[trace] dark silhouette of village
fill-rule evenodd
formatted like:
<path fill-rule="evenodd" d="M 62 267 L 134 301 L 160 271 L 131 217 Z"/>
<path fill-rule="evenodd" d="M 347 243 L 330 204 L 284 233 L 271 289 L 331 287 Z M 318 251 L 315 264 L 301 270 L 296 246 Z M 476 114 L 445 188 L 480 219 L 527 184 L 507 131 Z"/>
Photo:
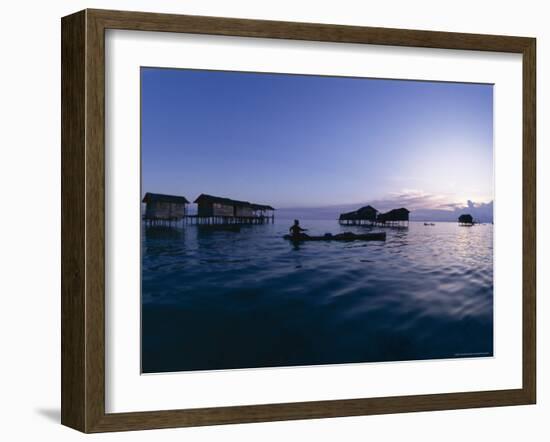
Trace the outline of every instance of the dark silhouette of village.
<path fill-rule="evenodd" d="M 194 201 L 197 206 L 197 214 L 190 214 L 188 209 L 189 201 L 183 196 L 168 195 L 148 192 L 141 201 L 147 205 L 142 219 L 149 226 L 171 226 L 179 223 L 190 224 L 222 230 L 239 231 L 241 225 L 254 225 L 274 222 L 276 209 L 269 205 L 204 194 L 199 195 Z M 356 210 L 339 214 L 338 222 L 342 225 L 404 228 L 408 227 L 410 211 L 404 207 L 393 209 L 383 213 L 368 204 Z M 463 226 L 472 226 L 477 223 L 471 214 L 461 214 L 458 218 L 458 225 Z M 435 223 L 424 223 L 425 226 L 433 226 Z"/>

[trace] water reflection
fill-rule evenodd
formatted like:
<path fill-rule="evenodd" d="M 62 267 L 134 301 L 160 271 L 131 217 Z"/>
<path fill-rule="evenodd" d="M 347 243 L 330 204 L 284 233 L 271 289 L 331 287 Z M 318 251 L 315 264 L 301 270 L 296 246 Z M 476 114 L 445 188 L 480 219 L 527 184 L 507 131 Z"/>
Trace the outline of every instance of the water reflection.
<path fill-rule="evenodd" d="M 475 353 L 492 355 L 493 313 L 492 225 L 460 228 L 454 223 L 439 223 L 432 227 L 413 222 L 408 229 L 388 229 L 386 242 L 313 242 L 295 243 L 281 239 L 289 228 L 288 221 L 242 228 L 240 232 L 202 229 L 192 225 L 177 229 L 150 228 L 143 230 L 142 295 L 143 368 L 148 372 L 354 362 L 390 361 L 412 359 L 446 358 Z M 365 232 L 365 227 L 341 227 L 336 222 L 300 220 L 313 236 L 344 231 Z"/>

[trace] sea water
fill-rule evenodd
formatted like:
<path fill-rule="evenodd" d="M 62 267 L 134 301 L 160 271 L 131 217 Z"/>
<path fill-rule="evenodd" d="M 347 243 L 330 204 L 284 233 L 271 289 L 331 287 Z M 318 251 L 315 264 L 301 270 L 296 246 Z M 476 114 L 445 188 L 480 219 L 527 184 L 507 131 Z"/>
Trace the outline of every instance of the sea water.
<path fill-rule="evenodd" d="M 408 228 L 376 228 L 340 226 L 337 221 L 299 220 L 311 235 L 349 231 L 357 233 L 386 231 L 386 241 L 352 242 L 329 241 L 293 243 L 283 238 L 293 221 L 276 219 L 275 223 L 242 227 L 240 232 L 206 231 L 194 225 L 172 228 L 142 227 L 142 372 L 159 372 L 394 361 L 493 356 L 493 225 L 487 224 L 465 227 L 443 222 L 428 227 L 421 222 L 410 222 Z"/>

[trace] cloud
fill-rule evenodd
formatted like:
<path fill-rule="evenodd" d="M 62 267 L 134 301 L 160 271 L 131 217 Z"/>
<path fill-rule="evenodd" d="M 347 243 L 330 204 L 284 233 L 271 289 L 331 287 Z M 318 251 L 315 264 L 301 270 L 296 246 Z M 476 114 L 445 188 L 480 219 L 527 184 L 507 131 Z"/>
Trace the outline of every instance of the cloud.
<path fill-rule="evenodd" d="M 374 201 L 371 205 L 382 211 L 400 207 L 406 207 L 411 211 L 410 220 L 425 221 L 456 221 L 461 214 L 469 213 L 477 220 L 481 222 L 493 222 L 493 201 L 487 202 L 475 202 L 469 199 L 465 203 L 457 202 L 448 202 L 451 198 L 447 195 L 439 194 L 432 194 L 417 190 L 405 190 L 399 193 L 391 194 L 385 199 Z"/>
<path fill-rule="evenodd" d="M 404 190 L 398 193 L 390 193 L 387 198 L 372 201 L 371 205 L 383 211 L 399 207 L 405 207 L 412 211 L 420 209 L 438 209 L 445 210 L 449 205 L 449 197 L 445 195 L 433 194 L 428 193 L 418 190 Z M 453 205 L 456 203 L 450 203 Z"/>
<path fill-rule="evenodd" d="M 470 201 L 465 205 L 460 205 L 458 204 L 450 210 L 430 209 L 419 209 L 411 212 L 411 220 L 424 221 L 456 221 L 461 214 L 471 214 L 475 220 L 486 223 L 493 222 L 493 202 L 483 203 L 477 203 Z"/>

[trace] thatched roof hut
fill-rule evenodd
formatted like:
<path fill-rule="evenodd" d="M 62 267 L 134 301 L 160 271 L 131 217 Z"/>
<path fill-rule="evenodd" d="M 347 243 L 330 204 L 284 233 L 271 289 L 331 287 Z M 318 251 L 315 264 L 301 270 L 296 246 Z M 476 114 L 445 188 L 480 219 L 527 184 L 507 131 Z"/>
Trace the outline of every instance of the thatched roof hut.
<path fill-rule="evenodd" d="M 373 206 L 368 205 L 354 211 L 340 214 L 339 220 L 359 220 L 376 221 L 378 212 Z"/>
<path fill-rule="evenodd" d="M 398 209 L 394 209 L 382 214 L 378 216 L 377 220 L 382 222 L 391 221 L 409 221 L 409 215 L 410 211 L 405 208 L 400 208 Z"/>
<path fill-rule="evenodd" d="M 185 197 L 172 195 L 152 193 L 147 192 L 143 198 L 142 202 L 146 203 L 146 209 L 144 219 L 148 220 L 171 221 L 176 221 L 185 217 L 186 213 L 186 205 L 190 203 Z"/>
<path fill-rule="evenodd" d="M 215 217 L 219 216 L 226 217 L 258 217 L 263 216 L 265 212 L 269 211 L 273 212 L 275 210 L 272 206 L 253 203 L 246 201 L 236 200 L 224 197 L 220 197 L 206 194 L 202 194 L 194 201 L 198 206 L 198 217 Z"/>

